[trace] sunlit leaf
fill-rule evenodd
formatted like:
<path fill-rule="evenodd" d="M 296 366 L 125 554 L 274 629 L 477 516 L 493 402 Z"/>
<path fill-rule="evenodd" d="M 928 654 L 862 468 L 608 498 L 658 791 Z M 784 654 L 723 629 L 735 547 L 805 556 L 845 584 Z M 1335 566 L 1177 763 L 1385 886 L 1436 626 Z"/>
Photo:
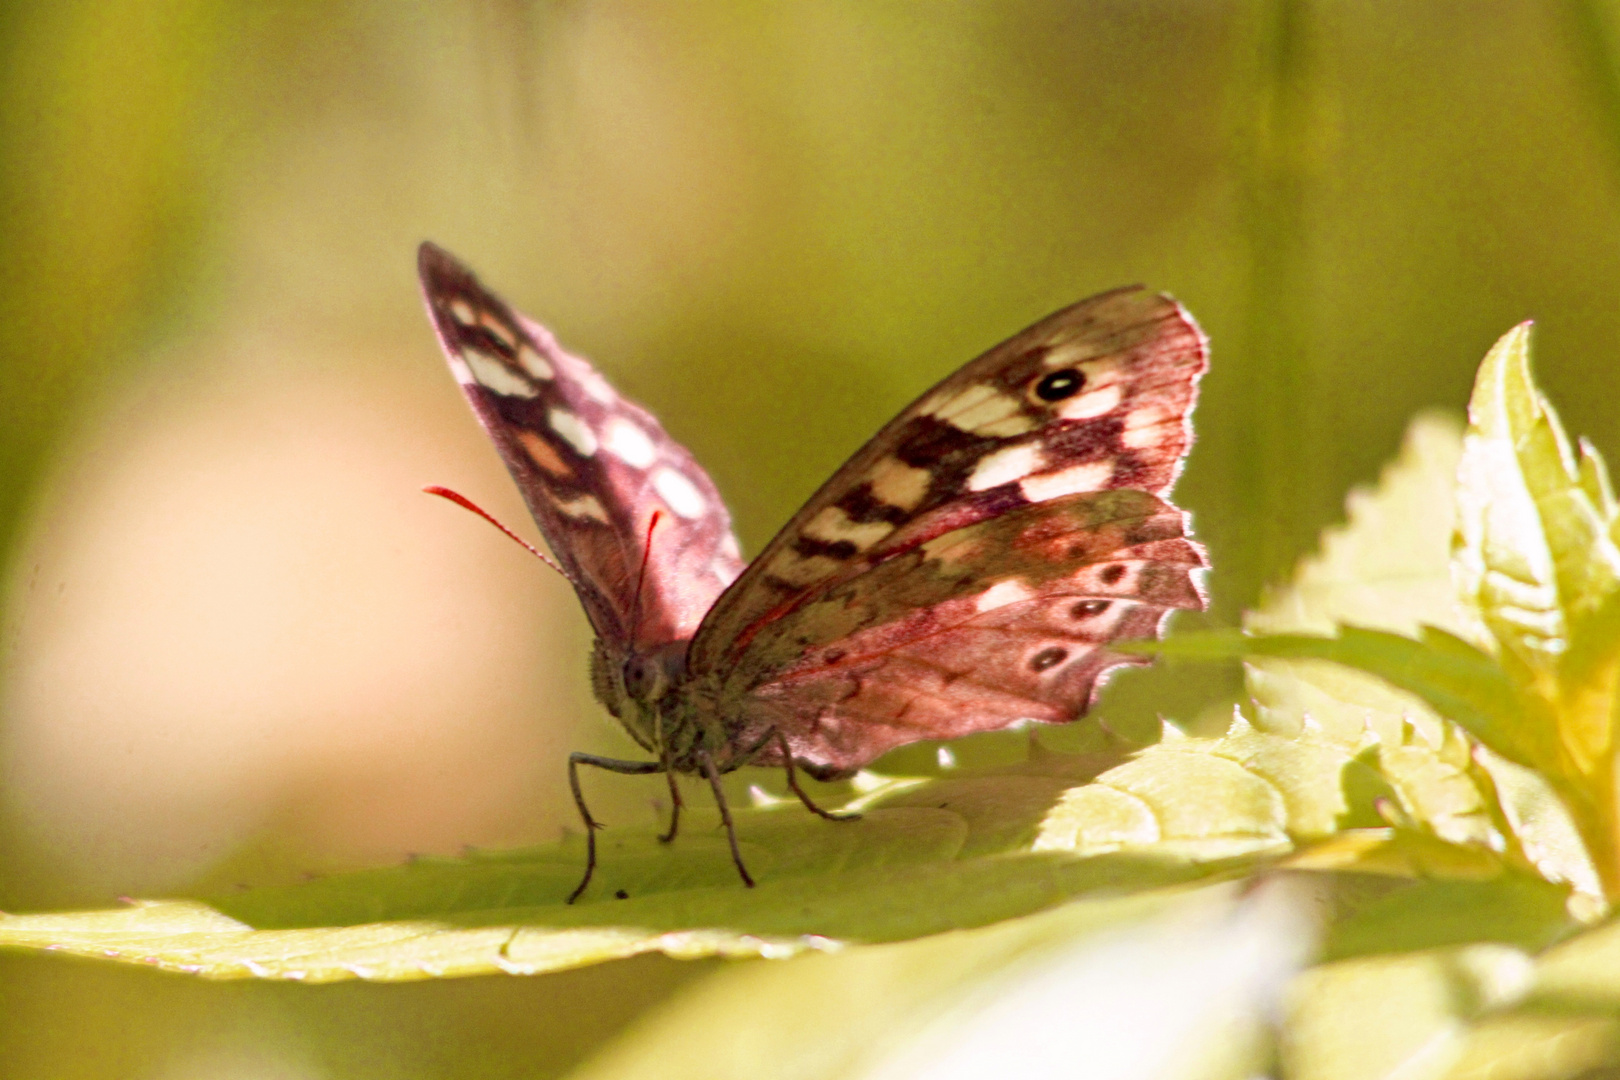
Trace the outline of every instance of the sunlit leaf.
<path fill-rule="evenodd" d="M 1380 1076 L 1456 1078 L 1487 1076 L 1539 1080 L 1581 1076 L 1620 1060 L 1620 925 L 1608 923 L 1545 946 L 1560 930 L 1554 895 L 1532 881 L 1502 879 L 1479 886 L 1454 882 L 1422 883 L 1371 903 L 1331 930 L 1326 951 L 1330 960 L 1358 947 L 1373 955 L 1327 963 L 1298 977 L 1290 989 L 1283 1043 L 1288 1076 L 1324 1077 Z M 1457 945 L 1399 952 L 1415 945 L 1442 944 L 1447 933 Z"/>
<path fill-rule="evenodd" d="M 1336 638 L 1305 635 L 1247 635 L 1237 631 L 1215 631 L 1176 635 L 1162 642 L 1131 642 L 1130 650 L 1193 659 L 1219 659 L 1269 657 L 1293 660 L 1327 660 L 1373 674 L 1423 700 L 1438 713 L 1454 721 L 1487 746 L 1510 759 L 1535 768 L 1553 760 L 1555 752 L 1546 736 L 1549 726 L 1526 719 L 1511 681 L 1491 657 L 1459 638 L 1430 627 L 1419 640 L 1377 630 L 1343 626 Z"/>
<path fill-rule="evenodd" d="M 1300 975 L 1290 989 L 1282 1041 L 1284 1074 L 1295 1080 L 1364 1080 L 1369 1077 L 1399 1077 L 1408 1080 L 1444 1077 L 1463 1051 L 1464 1023 L 1489 1009 L 1518 999 L 1530 985 L 1532 963 L 1524 951 L 1500 944 L 1472 944 L 1446 949 L 1352 959 L 1323 965 Z"/>
<path fill-rule="evenodd" d="M 1025 767 L 887 788 L 859 822 L 826 822 L 792 805 L 737 813 L 741 849 L 760 886 L 740 886 L 714 812 L 692 811 L 676 844 L 660 845 L 651 830 L 611 829 L 602 833 L 599 875 L 581 904 L 564 904 L 582 866 L 582 838 L 538 849 L 437 859 L 215 898 L 144 902 L 117 911 L 0 917 L 0 944 L 141 963 L 218 978 L 265 977 L 323 981 L 354 977 L 391 980 L 498 972 L 535 973 L 655 951 L 674 956 L 784 956 L 857 942 L 896 941 L 981 925 L 1039 911 L 1094 891 L 1133 892 L 1235 871 L 1288 845 L 1281 830 L 1254 836 L 1245 804 L 1225 811 L 1197 785 L 1200 768 L 1241 768 L 1210 756 L 1188 755 L 1157 775 L 1164 795 L 1152 804 L 1153 835 L 1131 844 L 1081 844 L 1107 832 L 1107 824 L 1079 824 L 1067 799 L 1107 762 L 1047 755 Z M 1119 787 L 1139 794 L 1151 785 L 1140 777 Z"/>
<path fill-rule="evenodd" d="M 955 1070 L 954 1075 L 1136 1075 L 1211 1080 L 1252 1076 L 1263 1064 L 1263 1023 L 1280 985 L 1310 946 L 1309 907 L 1285 889 L 1242 895 L 1231 887 L 1157 890 L 1132 897 L 1084 900 L 1054 911 L 989 927 L 892 945 L 861 946 L 784 965 L 731 965 L 632 1028 L 577 1074 L 581 1078 L 636 1077 L 771 1080 L 888 1080 Z M 716 1042 L 715 1026 L 746 1015 L 760 1037 Z"/>
<path fill-rule="evenodd" d="M 1461 591 L 1479 610 L 1503 649 L 1523 665 L 1550 698 L 1547 683 L 1574 625 L 1592 613 L 1620 584 L 1620 551 L 1613 540 L 1614 510 L 1603 464 L 1589 444 L 1582 442 L 1576 455 L 1553 410 L 1537 390 L 1529 371 L 1530 326 L 1523 324 L 1503 336 L 1481 363 L 1469 409 L 1470 423 L 1459 473 L 1456 560 Z M 1571 747 L 1585 768 L 1605 748 L 1580 738 Z"/>

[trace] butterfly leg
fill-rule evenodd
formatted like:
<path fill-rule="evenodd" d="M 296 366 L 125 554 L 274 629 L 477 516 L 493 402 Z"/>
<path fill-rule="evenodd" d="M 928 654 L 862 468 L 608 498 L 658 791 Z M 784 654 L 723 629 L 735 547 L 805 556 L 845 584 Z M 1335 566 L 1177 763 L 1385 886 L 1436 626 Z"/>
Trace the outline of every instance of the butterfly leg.
<path fill-rule="evenodd" d="M 663 765 L 669 788 L 672 806 L 670 823 L 667 832 L 659 836 L 660 843 L 671 843 L 676 835 L 683 806 L 683 802 L 677 781 L 675 770 L 671 767 L 666 753 Z"/>
<path fill-rule="evenodd" d="M 745 885 L 751 889 L 755 884 L 741 857 L 733 821 L 719 778 L 711 757 L 706 750 L 700 750 L 697 755 L 700 766 L 709 783 L 726 830 L 733 861 Z"/>
<path fill-rule="evenodd" d="M 818 806 L 800 786 L 791 751 L 784 735 L 778 730 L 773 733 L 780 748 L 785 766 L 787 781 L 790 788 L 807 809 L 827 820 L 838 821 L 857 820 L 862 816 L 858 813 L 836 813 L 825 810 Z"/>
<path fill-rule="evenodd" d="M 582 764 L 592 765 L 605 770 L 628 775 L 641 775 L 664 771 L 662 762 L 637 762 L 608 758 L 581 752 L 573 752 L 569 758 L 569 779 L 573 797 L 586 828 L 587 850 L 587 864 L 583 878 L 566 901 L 571 905 L 582 895 L 592 878 L 596 864 L 596 849 L 595 832 L 603 826 L 592 817 L 585 802 L 579 779 L 578 766 Z"/>

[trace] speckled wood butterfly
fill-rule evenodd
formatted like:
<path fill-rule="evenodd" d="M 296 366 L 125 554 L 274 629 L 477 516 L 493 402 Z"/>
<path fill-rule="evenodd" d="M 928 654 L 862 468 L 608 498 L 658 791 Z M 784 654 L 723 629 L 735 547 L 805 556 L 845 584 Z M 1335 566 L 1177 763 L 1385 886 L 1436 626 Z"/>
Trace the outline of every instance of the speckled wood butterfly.
<path fill-rule="evenodd" d="M 1206 563 L 1181 511 L 1166 500 L 1191 440 L 1189 416 L 1206 362 L 1207 342 L 1191 316 L 1170 298 L 1133 287 L 1105 293 L 1056 312 L 958 370 L 900 413 L 833 475 L 752 562 L 744 563 L 725 506 L 708 475 L 647 411 L 621 397 L 589 363 L 563 350 L 548 330 L 511 309 L 444 250 L 424 243 L 418 262 L 428 308 L 455 377 L 505 461 L 596 632 L 591 672 L 596 696 L 654 760 L 626 761 L 571 754 L 569 780 L 588 835 L 587 870 L 570 901 L 584 893 L 595 867 L 595 829 L 579 787 L 578 766 L 668 776 L 674 809 L 665 840 L 674 838 L 681 807 L 676 772 L 705 777 L 719 802 L 737 870 L 750 886 L 718 777 L 745 764 L 783 766 L 794 793 L 820 814 L 798 783 L 795 766 L 824 781 L 848 775 L 892 748 L 922 739 L 948 739 L 1028 721 L 1067 723 L 1086 711 L 1106 670 L 1142 659 L 1108 650 L 1109 641 L 1154 636 L 1171 609 L 1203 606 L 1196 571 Z"/>

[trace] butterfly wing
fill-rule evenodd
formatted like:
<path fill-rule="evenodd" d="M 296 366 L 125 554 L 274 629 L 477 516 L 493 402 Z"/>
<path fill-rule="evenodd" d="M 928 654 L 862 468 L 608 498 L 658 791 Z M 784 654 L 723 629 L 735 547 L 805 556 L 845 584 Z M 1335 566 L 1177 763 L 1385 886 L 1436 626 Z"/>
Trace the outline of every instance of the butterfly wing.
<path fill-rule="evenodd" d="M 552 551 L 569 575 L 598 637 L 618 656 L 690 638 L 717 597 L 740 574 L 743 565 L 726 509 L 711 479 L 647 411 L 620 396 L 589 363 L 564 351 L 545 328 L 515 312 L 448 253 L 427 242 L 419 250 L 419 271 L 428 310 L 457 381 L 497 447 Z M 649 554 L 646 538 L 655 513 L 659 514 Z"/>
<path fill-rule="evenodd" d="M 1202 606 L 1194 571 L 1205 563 L 1180 511 L 1165 501 L 1190 442 L 1189 415 L 1207 356 L 1205 339 L 1189 315 L 1167 297 L 1127 288 L 1061 310 L 972 362 L 902 412 L 820 489 L 717 604 L 691 647 L 693 673 L 713 675 L 738 744 L 747 745 L 772 726 L 786 734 L 796 758 L 824 773 L 846 771 L 903 742 L 1001 727 L 1018 719 L 1071 720 L 1084 711 L 1104 670 L 1133 659 L 1106 650 L 1108 640 L 1154 634 L 1169 609 Z"/>

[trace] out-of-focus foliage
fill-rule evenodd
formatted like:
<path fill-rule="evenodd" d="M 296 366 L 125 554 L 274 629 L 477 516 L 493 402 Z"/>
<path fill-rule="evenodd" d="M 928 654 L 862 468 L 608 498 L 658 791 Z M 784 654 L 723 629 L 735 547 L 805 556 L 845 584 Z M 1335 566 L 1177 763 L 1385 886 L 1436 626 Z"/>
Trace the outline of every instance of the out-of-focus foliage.
<path fill-rule="evenodd" d="M 115 894 L 213 897 L 88 920 L 13 922 L 37 943 L 75 926 L 77 948 L 184 964 L 386 976 L 679 952 L 804 948 L 788 962 L 669 959 L 662 954 L 529 977 L 316 986 L 246 978 L 229 985 L 46 956 L 0 956 L 0 1073 L 62 1076 L 557 1076 L 644 1013 L 593 1072 L 916 1075 L 966 1061 L 1102 1074 L 1577 1074 L 1611 1061 L 1613 989 L 1601 930 L 1549 941 L 1605 907 L 1606 786 L 1615 666 L 1604 559 L 1588 557 L 1608 509 L 1595 459 L 1574 448 L 1555 467 L 1511 350 L 1481 388 L 1469 453 L 1488 465 L 1460 555 L 1489 611 L 1469 610 L 1448 580 L 1457 438 L 1438 422 L 1413 429 L 1401 466 L 1248 628 L 1301 639 L 1340 625 L 1367 633 L 1219 648 L 1343 656 L 1408 688 L 1323 660 L 1249 656 L 1235 725 L 1236 666 L 1165 662 L 1117 679 L 1097 713 L 1134 746 L 1156 740 L 1160 713 L 1187 731 L 1130 759 L 1025 760 L 1024 737 L 918 748 L 881 765 L 923 783 L 873 792 L 901 815 L 957 814 L 973 843 L 921 845 L 887 866 L 857 826 L 843 868 L 830 850 L 757 848 L 779 862 L 775 890 L 821 901 L 768 933 L 684 933 L 739 895 L 712 835 L 643 851 L 646 788 L 630 781 L 591 792 L 626 847 L 603 863 L 646 894 L 565 913 L 552 902 L 578 867 L 570 844 L 534 847 L 571 819 L 561 755 L 570 747 L 615 752 L 617 738 L 587 705 L 581 628 L 565 587 L 535 580 L 496 539 L 419 506 L 422 483 L 445 482 L 522 515 L 482 438 L 461 407 L 418 311 L 409 253 L 423 237 L 446 243 L 595 360 L 711 466 L 752 549 L 900 404 L 986 344 L 1077 296 L 1138 279 L 1184 300 L 1215 342 L 1197 446 L 1178 498 L 1211 548 L 1218 626 L 1251 604 L 1339 513 L 1343 491 L 1372 477 L 1420 407 L 1456 408 L 1474 361 L 1504 325 L 1539 318 L 1541 374 L 1574 429 L 1613 456 L 1620 288 L 1620 63 L 1610 2 L 1059 4 L 230 4 L 210 0 L 13 5 L 0 14 L 0 533 L 10 565 L 0 672 L 0 907 L 104 908 Z M 411 851 L 510 853 L 424 859 L 373 876 L 236 890 Z M 1293 866 L 1302 892 L 1179 880 Z M 750 811 L 759 839 L 824 835 L 786 807 Z M 1141 891 L 1110 899 L 1044 866 L 1093 864 Z M 1073 756 L 1098 750 L 1095 730 L 1038 733 L 1040 747 Z M 1324 910 L 1323 963 L 1283 990 Z M 830 882 L 869 875 L 853 893 L 881 907 L 835 912 Z M 959 888 L 978 874 L 1040 886 L 990 898 Z M 385 900 L 382 931 L 319 930 Z M 1539 541 L 1490 507 L 1537 502 Z M 973 815 L 928 806 L 933 793 L 979 794 Z M 1522 446 L 1503 447 L 1502 423 L 1532 422 Z"/>

